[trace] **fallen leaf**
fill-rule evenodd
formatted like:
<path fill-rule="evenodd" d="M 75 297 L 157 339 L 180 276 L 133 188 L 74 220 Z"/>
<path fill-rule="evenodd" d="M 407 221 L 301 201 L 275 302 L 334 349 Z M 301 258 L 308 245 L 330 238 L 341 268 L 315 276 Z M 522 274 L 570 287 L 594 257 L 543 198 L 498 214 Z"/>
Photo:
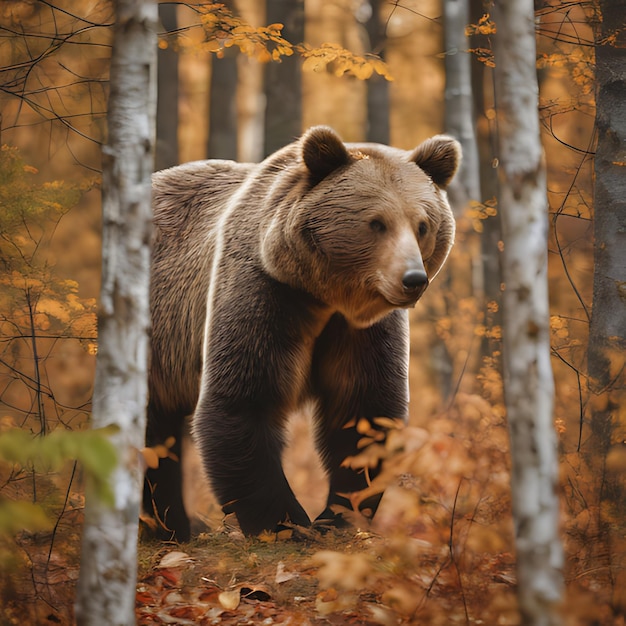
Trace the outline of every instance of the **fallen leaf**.
<path fill-rule="evenodd" d="M 136 594 L 136 603 L 139 605 L 147 606 L 151 605 L 154 601 L 152 594 L 148 590 L 144 589 L 139 589 Z"/>
<path fill-rule="evenodd" d="M 188 554 L 180 551 L 173 551 L 164 555 L 160 562 L 156 567 L 159 568 L 165 568 L 180 567 L 189 563 L 193 560 Z"/>
<path fill-rule="evenodd" d="M 238 607 L 240 603 L 241 597 L 240 591 L 225 591 L 221 592 L 218 596 L 218 600 L 220 604 L 224 609 L 229 610 L 234 610 Z"/>
<path fill-rule="evenodd" d="M 183 596 L 177 591 L 171 591 L 164 596 L 162 600 L 163 604 L 170 605 L 179 604 L 184 602 Z"/>
<path fill-rule="evenodd" d="M 174 624 L 178 626 L 194 626 L 198 623 L 192 620 L 184 619 L 178 616 L 173 616 L 168 613 L 164 611 L 160 611 L 154 614 L 161 621 L 156 623 L 169 624 Z"/>
<path fill-rule="evenodd" d="M 285 569 L 284 563 L 280 560 L 277 565 L 275 580 L 276 583 L 279 584 L 283 583 L 298 577 L 300 573 L 296 572 L 287 572 Z"/>
<path fill-rule="evenodd" d="M 264 543 L 276 543 L 277 541 L 288 540 L 292 538 L 293 534 L 293 529 L 289 528 L 285 528 L 278 531 L 264 531 L 260 533 L 257 537 L 258 540 Z"/>
<path fill-rule="evenodd" d="M 182 574 L 180 569 L 174 569 L 162 568 L 154 572 L 152 572 L 143 579 L 143 583 L 151 586 L 158 591 L 168 588 L 175 588 L 180 586 Z"/>

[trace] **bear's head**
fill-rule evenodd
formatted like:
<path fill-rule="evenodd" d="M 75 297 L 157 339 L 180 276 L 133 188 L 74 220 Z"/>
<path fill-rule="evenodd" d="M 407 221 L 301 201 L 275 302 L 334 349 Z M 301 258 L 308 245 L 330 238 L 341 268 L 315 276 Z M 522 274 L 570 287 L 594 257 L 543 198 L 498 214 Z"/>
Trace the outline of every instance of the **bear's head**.
<path fill-rule="evenodd" d="M 413 307 L 445 261 L 454 240 L 455 224 L 445 190 L 457 170 L 461 155 L 459 143 L 450 137 L 439 135 L 427 140 L 412 151 L 404 151 L 377 144 L 344 144 L 335 132 L 327 127 L 312 127 L 293 147 L 294 166 L 281 159 L 286 185 L 277 185 L 278 193 L 272 219 L 262 234 L 262 258 L 267 271 L 276 279 L 308 292 L 332 309 L 340 312 L 355 327 L 368 327 L 394 309 Z"/>

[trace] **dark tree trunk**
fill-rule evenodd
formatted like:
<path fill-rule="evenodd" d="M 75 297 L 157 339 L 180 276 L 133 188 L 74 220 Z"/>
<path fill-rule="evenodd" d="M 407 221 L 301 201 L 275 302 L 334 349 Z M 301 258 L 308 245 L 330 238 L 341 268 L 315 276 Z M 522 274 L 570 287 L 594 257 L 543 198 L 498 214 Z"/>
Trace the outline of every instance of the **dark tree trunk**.
<path fill-rule="evenodd" d="M 389 144 L 390 138 L 389 82 L 382 76 L 375 74 L 367 81 L 367 124 L 366 141 Z M 370 0 L 371 14 L 366 23 L 366 27 L 369 40 L 369 50 L 384 59 L 384 48 L 386 40 L 385 23 L 381 21 L 381 5 L 385 2 L 380 0 Z"/>
<path fill-rule="evenodd" d="M 179 96 L 178 81 L 178 53 L 169 46 L 167 48 L 158 50 L 158 66 L 157 73 L 158 77 L 157 106 L 157 135 L 155 161 L 156 170 L 164 169 L 179 163 L 178 146 L 178 100 Z M 176 4 L 159 4 L 159 15 L 162 31 L 167 32 L 176 31 L 177 25 Z"/>
<path fill-rule="evenodd" d="M 265 154 L 268 155 L 294 140 L 301 134 L 302 128 L 301 60 L 298 54 L 288 57 L 283 57 L 281 63 L 271 62 L 266 65 L 265 80 L 266 104 L 264 138 Z M 304 0 L 267 0 L 267 11 L 266 20 L 268 24 L 277 23 L 284 23 L 283 36 L 292 43 L 301 43 L 304 39 Z"/>
<path fill-rule="evenodd" d="M 493 118 L 488 112 L 495 106 L 493 95 L 493 70 L 473 56 L 471 64 L 473 108 L 476 116 L 476 132 L 479 167 L 479 184 L 481 196 L 477 199 L 483 203 L 497 197 L 498 192 L 496 171 L 494 166 L 497 162 L 494 142 L 497 135 Z M 500 262 L 501 253 L 499 243 L 502 238 L 499 207 L 496 207 L 497 213 L 482 220 L 481 247 L 481 259 L 482 291 L 485 304 L 485 321 L 490 327 L 501 326 L 501 286 L 502 282 Z M 484 338 L 481 344 L 481 355 L 491 357 L 494 352 L 501 352 L 501 341 Z M 483 0 L 470 0 L 470 23 L 477 23 L 484 12 Z M 472 35 L 470 42 L 470 48 L 484 47 L 489 48 L 491 44 L 484 36 Z"/>
<path fill-rule="evenodd" d="M 222 59 L 214 55 L 211 60 L 210 98 L 209 109 L 209 128 L 207 150 L 208 158 L 228 159 L 237 160 L 238 137 L 237 132 L 237 88 L 238 82 L 237 59 L 238 55 L 235 47 L 226 49 Z M 232 2 L 223 2 L 228 8 L 233 9 Z"/>
<path fill-rule="evenodd" d="M 600 4 L 602 20 L 596 34 L 596 124 L 598 139 L 595 159 L 594 224 L 594 284 L 588 355 L 588 363 L 591 398 L 591 436 L 585 445 L 587 456 L 594 475 L 599 479 L 600 500 L 596 509 L 600 517 L 596 567 L 608 572 L 608 582 L 613 590 L 613 606 L 621 614 L 626 613 L 626 557 L 624 535 L 624 520 L 626 516 L 626 480 L 614 460 L 626 457 L 623 444 L 624 423 L 620 421 L 620 408 L 626 405 L 625 357 L 626 353 L 626 176 L 624 164 L 626 157 L 626 34 L 623 27 L 626 5 L 625 0 L 602 0 Z"/>

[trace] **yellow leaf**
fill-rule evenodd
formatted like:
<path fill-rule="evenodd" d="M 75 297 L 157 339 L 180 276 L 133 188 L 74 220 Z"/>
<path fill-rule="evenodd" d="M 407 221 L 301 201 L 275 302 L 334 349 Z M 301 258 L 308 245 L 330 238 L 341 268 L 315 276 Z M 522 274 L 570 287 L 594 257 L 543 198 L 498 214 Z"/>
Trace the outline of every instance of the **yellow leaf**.
<path fill-rule="evenodd" d="M 402 428 L 404 424 L 401 419 L 384 417 L 375 417 L 372 421 L 377 425 L 383 428 L 390 429 L 398 429 Z"/>
<path fill-rule="evenodd" d="M 218 596 L 218 600 L 220 604 L 224 609 L 229 610 L 234 610 L 240 605 L 241 596 L 239 591 L 222 591 Z"/>
<path fill-rule="evenodd" d="M 373 72 L 373 67 L 368 63 L 364 64 L 355 66 L 352 69 L 353 74 L 360 80 L 367 80 L 372 76 Z"/>
<path fill-rule="evenodd" d="M 326 66 L 326 62 L 320 59 L 313 56 L 311 56 L 307 58 L 306 57 L 302 65 L 302 71 L 312 71 L 316 72 L 322 69 Z"/>
<path fill-rule="evenodd" d="M 263 63 L 271 61 L 272 59 L 271 55 L 267 49 L 263 48 L 257 51 L 256 57 L 257 61 Z"/>
<path fill-rule="evenodd" d="M 279 541 L 291 539 L 293 535 L 293 529 L 286 528 L 278 531 L 279 532 L 267 531 L 267 530 L 260 533 L 257 538 L 260 542 L 273 544 Z"/>
<path fill-rule="evenodd" d="M 216 52 L 221 49 L 220 48 L 220 42 L 216 39 L 211 39 L 204 44 L 204 49 L 209 52 Z"/>
<path fill-rule="evenodd" d="M 140 451 L 142 456 L 147 467 L 153 469 L 157 469 L 159 464 L 159 457 L 154 448 L 144 448 Z"/>
<path fill-rule="evenodd" d="M 369 421 L 364 418 L 362 418 L 358 420 L 356 427 L 357 432 L 362 435 L 366 434 L 371 430 L 371 426 Z"/>

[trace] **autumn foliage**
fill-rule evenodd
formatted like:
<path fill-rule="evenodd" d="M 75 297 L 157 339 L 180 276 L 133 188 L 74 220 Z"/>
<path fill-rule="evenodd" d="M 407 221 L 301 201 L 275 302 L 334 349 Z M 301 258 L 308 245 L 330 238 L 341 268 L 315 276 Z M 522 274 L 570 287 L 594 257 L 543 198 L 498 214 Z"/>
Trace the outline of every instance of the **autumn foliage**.
<path fill-rule="evenodd" d="M 193 484 L 188 500 L 194 504 L 197 536 L 187 547 L 142 542 L 137 600 L 138 624 L 519 624 L 515 595 L 515 559 L 510 505 L 508 432 L 502 391 L 500 306 L 497 278 L 485 281 L 481 243 L 498 221 L 495 191 L 487 189 L 458 213 L 457 242 L 446 269 L 412 315 L 411 414 L 408 426 L 397 426 L 385 443 L 362 424 L 363 454 L 345 461 L 366 471 L 381 458 L 385 471 L 371 483 L 371 490 L 387 489 L 374 523 L 356 517 L 351 530 L 292 529 L 281 535 L 246 539 L 203 490 L 204 481 Z M 0 8 L 0 57 L 4 81 L 0 162 L 0 622 L 5 623 L 72 623 L 85 476 L 102 481 L 115 455 L 100 438 L 85 438 L 96 346 L 96 305 L 99 232 L 98 166 L 107 78 L 109 4 L 103 3 L 93 15 L 72 19 L 72 2 L 55 11 L 45 3 L 12 2 Z M 626 610 L 624 512 L 624 401 L 613 411 L 613 431 L 602 453 L 596 447 L 591 414 L 608 401 L 587 376 L 587 348 L 592 299 L 592 171 L 594 143 L 594 30 L 599 18 L 596 4 L 546 2 L 536 11 L 543 139 L 548 169 L 552 359 L 556 383 L 555 426 L 559 437 L 561 506 L 567 592 L 563 619 L 568 626 L 623 624 Z M 296 54 L 313 77 L 345 77 L 354 93 L 361 93 L 358 81 L 379 75 L 394 81 L 396 111 L 413 112 L 394 137 L 404 141 L 405 128 L 419 125 L 419 133 L 439 132 L 440 117 L 424 122 L 417 111 L 425 94 L 415 92 L 415 66 L 405 62 L 414 44 L 402 28 L 420 18 L 414 2 L 404 14 L 399 3 L 390 3 L 385 17 L 391 37 L 386 60 L 330 42 L 315 47 L 284 39 L 281 24 L 254 26 L 218 3 L 192 5 L 193 18 L 174 33 L 162 33 L 159 46 L 178 51 L 187 86 L 204 57 L 235 49 L 256 62 L 271 63 Z M 312 448 L 308 417 L 297 416 L 286 466 L 294 490 L 313 514 L 325 498 L 323 476 Z M 486 13 L 468 25 L 469 48 L 481 63 L 487 87 L 493 62 L 491 39 L 497 36 L 497 26 Z M 487 139 L 482 155 L 488 179 L 494 180 L 498 162 L 488 145 L 497 129 L 497 106 L 486 87 L 477 124 Z M 205 123 L 195 116 L 191 88 L 181 95 L 180 137 L 196 137 Z M 609 357 L 614 389 L 623 383 L 623 353 Z M 312 94 L 308 117 L 336 94 Z M 169 449 L 143 450 L 146 465 L 157 464 Z M 336 111 L 350 109 L 340 87 L 341 102 L 334 102 Z M 621 540 L 607 543 L 607 527 Z M 444 84 L 431 76 L 433 90 Z"/>
<path fill-rule="evenodd" d="M 296 54 L 305 59 L 301 68 L 305 71 L 323 71 L 328 68 L 336 77 L 348 73 L 363 81 L 376 73 L 391 81 L 392 77 L 387 64 L 375 55 L 360 56 L 335 43 L 325 43 L 316 49 L 305 43 L 293 43 L 285 39 L 282 35 L 283 24 L 277 23 L 266 26 L 254 27 L 237 16 L 222 3 L 198 4 L 195 9 L 198 13 L 203 41 L 199 44 L 180 33 L 162 37 L 158 45 L 164 49 L 170 44 L 181 47 L 192 46 L 196 49 L 214 53 L 219 57 L 223 56 L 225 49 L 236 47 L 244 54 L 262 63 L 273 61 L 280 62 L 282 58 Z"/>

